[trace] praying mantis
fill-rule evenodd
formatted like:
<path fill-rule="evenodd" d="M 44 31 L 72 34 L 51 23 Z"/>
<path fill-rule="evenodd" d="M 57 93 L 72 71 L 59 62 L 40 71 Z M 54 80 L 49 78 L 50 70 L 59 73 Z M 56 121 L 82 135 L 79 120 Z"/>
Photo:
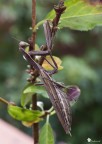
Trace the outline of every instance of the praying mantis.
<path fill-rule="evenodd" d="M 29 44 L 25 42 L 21 41 L 19 44 L 19 49 L 22 53 L 25 58 L 34 69 L 38 70 L 40 77 L 47 92 L 53 106 L 59 119 L 61 123 L 63 128 L 64 128 L 65 132 L 70 134 L 71 128 L 71 123 L 72 119 L 71 110 L 70 102 L 74 97 L 76 100 L 79 96 L 80 91 L 79 93 L 74 93 L 71 90 L 69 94 L 68 91 L 68 90 L 72 88 L 73 90 L 73 87 L 69 87 L 65 92 L 64 89 L 66 89 L 65 86 L 59 83 L 55 82 L 51 76 L 53 74 L 57 72 L 58 68 L 56 63 L 51 53 L 53 45 L 52 47 L 52 44 L 54 35 L 51 32 L 51 28 L 49 22 L 50 21 L 45 21 L 44 25 L 44 29 L 46 41 L 47 49 L 46 51 L 31 51 L 27 52 L 26 53 L 25 48 L 30 45 Z M 52 60 L 54 65 L 52 65 L 45 57 L 45 59 L 53 68 L 53 70 L 49 71 L 46 70 L 34 60 L 33 60 L 32 56 L 36 56 L 37 55 L 44 56 L 48 55 L 50 56 Z M 74 94 L 74 95 L 72 99 L 72 94 Z M 75 90 L 73 91 L 75 92 Z"/>

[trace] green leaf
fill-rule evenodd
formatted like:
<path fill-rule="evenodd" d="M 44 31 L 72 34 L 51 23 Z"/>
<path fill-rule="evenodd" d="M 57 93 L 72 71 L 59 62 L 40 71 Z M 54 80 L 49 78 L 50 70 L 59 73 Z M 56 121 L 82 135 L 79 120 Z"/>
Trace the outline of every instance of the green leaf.
<path fill-rule="evenodd" d="M 66 0 L 65 2 L 65 6 L 67 7 L 64 13 L 62 14 L 59 25 L 59 28 L 62 28 L 67 27 L 72 29 L 77 30 L 85 31 L 93 29 L 96 26 L 102 26 L 102 4 L 98 4 L 98 3 L 95 5 L 93 5 L 89 3 L 84 0 Z M 55 11 L 53 10 L 47 15 L 46 19 L 48 19 L 52 20 L 55 16 Z M 42 24 L 42 23 L 43 21 L 37 24 L 38 25 Z"/>
<path fill-rule="evenodd" d="M 39 143 L 40 144 L 54 144 L 54 138 L 53 131 L 50 124 L 48 123 L 50 122 L 46 122 L 44 126 L 42 128 L 40 132 Z"/>
<path fill-rule="evenodd" d="M 35 94 L 40 95 L 44 97 L 48 98 L 48 95 L 45 89 L 43 88 L 45 87 L 32 85 L 27 85 L 23 91 L 21 98 L 21 104 L 23 107 L 30 102 L 32 98 L 32 94 Z"/>
<path fill-rule="evenodd" d="M 26 94 L 22 93 L 21 98 L 21 106 L 25 107 L 32 99 L 32 94 L 30 93 L 24 93 Z"/>
<path fill-rule="evenodd" d="M 45 91 L 44 87 L 40 86 L 30 85 L 30 86 L 26 88 L 23 92 L 24 94 L 29 93 L 36 93 L 43 96 L 48 98 L 48 96 L 46 90 Z"/>
<path fill-rule="evenodd" d="M 37 122 L 41 121 L 42 119 L 43 118 L 39 118 L 44 114 L 44 112 L 37 110 L 31 110 L 22 108 L 17 106 L 9 105 L 8 106 L 8 112 L 10 115 L 11 116 L 15 119 L 17 120 L 29 122 L 33 122 L 32 121 L 36 123 Z"/>
<path fill-rule="evenodd" d="M 53 67 L 47 62 L 48 60 L 53 66 L 53 62 L 50 56 L 46 56 L 47 61 L 45 60 L 44 61 L 42 65 L 42 67 L 46 70 L 53 70 Z M 59 57 L 53 56 L 54 61 L 55 60 L 58 67 L 58 70 L 62 70 L 64 68 L 61 66 L 62 62 L 61 59 Z"/>
<path fill-rule="evenodd" d="M 31 85 L 29 86 L 25 89 L 24 89 L 23 93 L 25 94 L 26 93 L 36 93 L 45 97 L 48 97 L 46 90 L 45 91 L 44 87 L 40 86 Z"/>

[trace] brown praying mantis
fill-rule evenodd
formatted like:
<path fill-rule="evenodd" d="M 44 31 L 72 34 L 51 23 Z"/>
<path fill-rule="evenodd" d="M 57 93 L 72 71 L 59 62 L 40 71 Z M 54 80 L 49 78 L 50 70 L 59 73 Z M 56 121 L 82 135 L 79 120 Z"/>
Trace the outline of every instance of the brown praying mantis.
<path fill-rule="evenodd" d="M 65 131 L 65 132 L 70 134 L 71 128 L 71 124 L 72 118 L 71 113 L 70 100 L 71 102 L 74 98 L 76 100 L 79 96 L 80 95 L 80 91 L 78 87 L 71 87 L 67 88 L 63 85 L 59 83 L 55 82 L 51 76 L 52 74 L 56 73 L 58 68 L 56 63 L 51 53 L 52 47 L 53 36 L 51 32 L 51 28 L 49 22 L 50 21 L 45 21 L 44 25 L 44 29 L 46 40 L 47 50 L 45 51 L 31 51 L 27 52 L 26 53 L 25 48 L 30 45 L 29 44 L 21 41 L 19 44 L 19 49 L 22 53 L 25 58 L 34 69 L 38 70 L 40 77 L 47 92 L 54 108 L 61 123 Z M 53 67 L 53 70 L 49 71 L 46 70 L 34 60 L 33 61 L 32 55 L 36 56 L 37 55 L 41 55 L 43 56 L 50 55 L 50 56 L 52 60 L 54 65 L 53 65 L 45 58 L 49 64 Z"/>

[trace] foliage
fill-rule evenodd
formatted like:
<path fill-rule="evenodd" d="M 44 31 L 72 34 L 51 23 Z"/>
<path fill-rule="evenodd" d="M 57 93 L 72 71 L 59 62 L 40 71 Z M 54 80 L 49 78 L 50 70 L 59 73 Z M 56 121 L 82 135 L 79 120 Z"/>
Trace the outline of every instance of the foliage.
<path fill-rule="evenodd" d="M 62 70 L 64 68 L 61 66 L 62 60 L 61 62 L 60 58 L 53 56 L 53 57 L 57 64 L 58 68 L 58 70 Z M 43 68 L 47 70 L 53 70 L 52 66 L 50 65 L 45 61 L 44 61 L 42 65 Z M 53 66 L 53 63 L 50 57 L 48 56 L 46 56 L 46 58 Z"/>
<path fill-rule="evenodd" d="M 48 98 L 47 91 L 46 93 L 45 89 L 41 86 L 27 85 L 22 94 L 21 99 L 21 104 L 24 108 L 26 105 L 27 104 L 30 102 L 31 102 L 32 96 L 30 96 L 34 93 L 40 95 L 41 95 Z"/>
<path fill-rule="evenodd" d="M 36 123 L 40 121 L 42 119 L 40 118 L 44 113 L 37 110 L 36 111 L 23 108 L 17 107 L 19 106 L 14 106 L 9 104 L 8 107 L 8 112 L 13 118 L 21 121 L 30 122 Z"/>
<path fill-rule="evenodd" d="M 62 56 L 62 64 L 64 68 L 59 74 L 55 76 L 58 81 L 62 81 L 67 84 L 77 84 L 80 86 L 82 93 L 77 104 L 73 108 L 73 119 L 72 132 L 73 138 L 68 138 L 65 134 L 62 129 L 57 126 L 58 121 L 54 118 L 51 118 L 52 122 L 51 123 L 54 128 L 54 132 L 58 133 L 57 141 L 64 141 L 78 144 L 82 143 L 85 144 L 88 137 L 93 137 L 100 140 L 101 136 L 101 125 L 102 127 L 101 118 L 102 120 L 101 111 L 101 106 L 102 102 L 101 91 L 102 87 L 101 83 L 102 77 L 102 72 L 101 63 L 102 59 L 101 55 L 102 51 L 102 44 L 101 39 L 102 33 L 101 28 L 97 28 L 90 32 L 80 32 L 68 30 L 62 30 L 61 33 L 63 35 L 57 35 L 56 45 L 57 49 L 55 50 L 55 54 Z M 1 39 L 1 48 L 6 47 L 0 50 L 1 55 L 0 60 L 1 60 L 0 65 L 1 65 L 0 69 L 0 88 L 1 96 L 4 97 L 10 101 L 14 101 L 19 105 L 19 96 L 22 90 L 25 85 L 25 79 L 28 75 L 24 74 L 25 64 L 23 65 L 21 61 L 22 59 L 17 54 L 18 46 L 9 36 L 4 34 Z M 71 0 L 65 2 L 68 7 L 65 13 L 63 14 L 61 22 L 58 27 L 66 27 L 83 31 L 83 30 L 87 30 L 91 29 L 96 26 L 101 25 L 101 5 L 91 5 L 83 1 L 79 0 Z M 8 16 L 12 24 L 10 26 L 8 22 L 6 22 L 6 26 L 2 26 L 2 30 L 5 34 L 8 31 L 14 34 L 16 33 L 17 37 L 22 37 L 27 38 L 30 32 L 26 27 L 30 27 L 30 9 L 31 3 L 27 1 L 20 2 L 15 0 L 8 8 L 9 12 Z M 52 7 L 52 1 L 50 2 L 47 1 L 42 9 L 41 5 L 39 1 L 37 5 L 38 11 L 37 15 L 39 20 L 43 20 L 46 15 L 47 8 Z M 36 32 L 38 32 L 38 37 L 37 42 L 39 45 L 43 43 L 44 39 L 41 33 L 42 33 L 41 29 Z M 27 104 L 29 100 L 28 96 L 23 95 L 21 101 L 23 108 Z M 6 116 L 5 112 L 2 112 L 1 115 L 5 119 L 12 120 Z M 47 18 L 51 16 L 51 20 L 54 15 L 53 10 L 48 14 Z M 41 87 L 41 91 L 39 91 L 39 94 L 42 93 L 42 95 L 46 97 L 45 90 L 44 92 Z M 32 92 L 38 92 L 37 87 L 32 87 Z M 48 110 L 50 104 L 45 103 Z M 43 16 L 41 16 L 41 11 L 44 11 Z M 68 9 L 72 3 L 72 6 L 68 12 Z M 73 55 L 74 56 L 64 56 L 68 54 Z M 69 39 L 73 40 L 70 45 Z M 7 9 L 7 7 L 4 2 L 5 8 L 3 9 Z M 97 17 L 96 14 L 98 12 L 100 13 Z M 9 14 L 12 14 L 15 16 L 9 16 Z M 15 13 L 15 9 L 20 9 L 18 10 Z M 47 124 L 46 128 L 50 129 Z M 89 11 L 92 16 L 89 16 Z M 63 40 L 66 43 L 62 44 Z M 27 6 L 29 10 L 26 11 Z M 14 21 L 18 23 L 13 24 Z M 63 37 L 66 32 L 65 38 Z M 67 19 L 64 20 L 65 16 Z M 80 13 L 82 15 L 80 18 Z M 46 5 L 49 4 L 49 7 Z M 5 22 L 4 15 L 3 17 Z M 2 108 L 0 105 L 0 109 Z M 60 42 L 59 37 L 61 40 Z"/>
<path fill-rule="evenodd" d="M 53 131 L 49 122 L 49 118 L 47 118 L 47 120 L 45 124 L 42 128 L 40 132 L 39 143 L 40 144 L 54 144 L 54 140 Z"/>
<path fill-rule="evenodd" d="M 59 28 L 67 27 L 73 29 L 83 31 L 87 31 L 92 29 L 96 26 L 101 26 L 102 24 L 102 19 L 101 21 L 102 13 L 102 6 L 100 4 L 94 5 L 92 5 L 87 2 L 83 0 L 66 0 L 65 3 L 65 5 L 67 8 L 61 17 L 59 25 Z M 47 15 L 46 19 L 51 19 L 51 20 L 53 19 L 55 15 L 55 11 L 54 10 L 52 11 Z M 40 22 L 39 22 L 38 25 L 42 23 Z"/>

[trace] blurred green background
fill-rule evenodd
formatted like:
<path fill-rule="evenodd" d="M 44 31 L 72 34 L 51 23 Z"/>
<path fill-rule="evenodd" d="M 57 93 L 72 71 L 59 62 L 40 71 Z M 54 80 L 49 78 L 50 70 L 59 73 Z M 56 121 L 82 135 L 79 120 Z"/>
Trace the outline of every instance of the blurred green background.
<path fill-rule="evenodd" d="M 81 91 L 81 95 L 78 101 L 72 108 L 72 119 L 73 117 L 72 126 L 72 137 L 66 135 L 58 120 L 56 116 L 51 117 L 51 122 L 53 129 L 55 132 L 56 144 L 64 144 L 64 142 L 68 144 L 87 144 L 87 138 L 91 138 L 93 140 L 102 140 L 102 27 L 96 27 L 93 31 L 84 32 L 76 31 L 68 29 L 59 30 L 56 37 L 54 48 L 54 55 L 58 56 L 62 59 L 63 63 L 64 69 L 54 76 L 57 81 L 63 82 L 67 85 L 72 85 L 72 84 L 80 86 Z M 26 83 L 27 74 L 25 72 L 26 67 L 26 63 L 23 59 L 18 49 L 18 41 L 13 38 L 20 40 L 28 41 L 27 40 L 31 34 L 31 30 L 29 29 L 31 26 L 31 1 L 25 0 L 19 1 L 21 0 L 1 0 L 0 3 L 0 96 L 10 101 L 14 101 L 18 105 L 20 105 L 20 98 L 22 90 Z M 43 19 L 47 14 L 53 7 L 53 5 L 57 3 L 57 0 L 50 0 L 52 1 L 44 0 L 37 0 L 37 22 Z M 30 135 L 31 135 L 31 128 L 26 128 L 19 122 L 13 119 L 8 115 L 6 107 L 4 104 L 0 103 L 0 118 L 1 118 L 7 121 Z M 43 27 L 40 27 L 37 34 L 37 38 L 36 43 L 40 46 L 45 43 L 45 40 L 43 31 Z M 43 99 L 47 110 L 51 104 L 47 99 Z"/>

